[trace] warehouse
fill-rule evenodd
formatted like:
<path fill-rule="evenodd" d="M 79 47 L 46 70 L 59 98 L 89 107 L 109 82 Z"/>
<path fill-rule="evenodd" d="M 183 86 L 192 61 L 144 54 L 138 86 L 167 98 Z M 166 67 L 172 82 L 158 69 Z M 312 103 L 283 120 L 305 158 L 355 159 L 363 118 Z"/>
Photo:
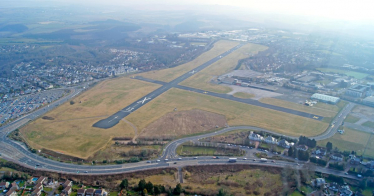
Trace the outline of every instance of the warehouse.
<path fill-rule="evenodd" d="M 364 99 L 363 100 L 363 104 L 373 107 L 374 107 L 374 96 L 369 96 L 371 97 L 368 97 Z"/>
<path fill-rule="evenodd" d="M 311 97 L 312 100 L 318 100 L 322 102 L 334 104 L 337 104 L 340 100 L 340 98 L 327 95 L 315 93 L 315 95 L 314 93 Z"/>

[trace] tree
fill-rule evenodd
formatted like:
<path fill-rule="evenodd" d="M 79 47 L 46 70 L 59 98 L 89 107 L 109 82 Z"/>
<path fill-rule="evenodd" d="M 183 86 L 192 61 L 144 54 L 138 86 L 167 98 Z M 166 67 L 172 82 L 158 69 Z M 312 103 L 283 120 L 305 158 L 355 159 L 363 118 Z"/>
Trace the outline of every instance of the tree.
<path fill-rule="evenodd" d="M 149 181 L 145 186 L 146 190 L 147 188 L 148 193 L 153 194 L 153 190 L 154 188 L 153 184 Z"/>
<path fill-rule="evenodd" d="M 327 151 L 330 152 L 333 148 L 333 146 L 331 142 L 327 142 L 326 147 Z"/>
<path fill-rule="evenodd" d="M 176 188 L 174 190 L 174 194 L 179 195 L 182 193 L 182 187 L 180 183 L 179 182 L 176 186 Z"/>
<path fill-rule="evenodd" d="M 155 195 L 159 195 L 161 192 L 160 187 L 158 186 L 154 186 L 154 193 Z"/>
<path fill-rule="evenodd" d="M 144 188 L 143 193 L 143 195 L 148 195 L 147 189 Z"/>
<path fill-rule="evenodd" d="M 227 191 L 222 188 L 219 190 L 219 191 L 217 196 L 228 196 L 229 195 Z"/>
<path fill-rule="evenodd" d="M 294 151 L 293 147 L 290 147 L 288 150 L 288 156 L 293 157 L 294 153 Z"/>
<path fill-rule="evenodd" d="M 129 180 L 126 179 L 122 180 L 122 181 L 120 185 L 121 190 L 122 189 L 126 189 L 127 191 L 128 185 L 128 181 Z"/>
<path fill-rule="evenodd" d="M 140 190 L 144 190 L 146 185 L 146 181 L 143 179 L 139 181 L 138 185 L 138 189 Z"/>

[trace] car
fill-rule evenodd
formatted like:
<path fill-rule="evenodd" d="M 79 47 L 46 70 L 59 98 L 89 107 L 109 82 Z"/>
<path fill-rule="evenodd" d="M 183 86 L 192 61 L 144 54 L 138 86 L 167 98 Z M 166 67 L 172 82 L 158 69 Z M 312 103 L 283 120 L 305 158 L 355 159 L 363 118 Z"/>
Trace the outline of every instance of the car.
<path fill-rule="evenodd" d="M 86 173 L 88 173 L 88 171 L 83 172 Z"/>
<path fill-rule="evenodd" d="M 174 162 L 174 164 L 177 164 L 177 162 Z"/>
<path fill-rule="evenodd" d="M 168 161 L 168 159 L 163 160 L 166 161 Z"/>
<path fill-rule="evenodd" d="M 256 161 L 256 159 L 253 159 L 253 161 Z"/>
<path fill-rule="evenodd" d="M 343 174 L 348 175 L 348 173 L 346 172 Z"/>
<path fill-rule="evenodd" d="M 198 159 L 198 157 L 194 157 L 194 159 Z"/>
<path fill-rule="evenodd" d="M 151 163 L 151 161 L 147 161 L 147 163 Z"/>
<path fill-rule="evenodd" d="M 295 158 L 295 160 L 298 160 L 298 158 Z"/>
<path fill-rule="evenodd" d="M 274 162 L 276 161 L 272 160 L 273 163 L 276 163 Z"/>
<path fill-rule="evenodd" d="M 36 166 L 40 166 L 40 164 L 36 164 Z"/>
<path fill-rule="evenodd" d="M 247 158 L 243 158 L 243 160 L 247 160 Z"/>
<path fill-rule="evenodd" d="M 160 162 L 160 160 L 157 160 L 157 162 Z"/>
<path fill-rule="evenodd" d="M 301 164 L 297 163 L 298 166 Z"/>
<path fill-rule="evenodd" d="M 182 160 L 182 158 L 178 158 L 178 160 Z"/>

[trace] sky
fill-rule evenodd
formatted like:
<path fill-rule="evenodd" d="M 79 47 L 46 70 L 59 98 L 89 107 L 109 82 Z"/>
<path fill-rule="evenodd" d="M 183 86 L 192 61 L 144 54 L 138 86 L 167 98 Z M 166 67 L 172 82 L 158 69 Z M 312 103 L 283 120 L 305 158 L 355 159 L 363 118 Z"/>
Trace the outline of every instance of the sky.
<path fill-rule="evenodd" d="M 78 0 L 82 3 L 94 3 L 104 5 L 133 5 L 144 6 L 153 4 L 164 5 L 175 5 L 176 3 L 180 5 L 223 5 L 239 7 L 244 9 L 257 10 L 255 11 L 294 15 L 313 16 L 323 17 L 331 19 L 339 19 L 351 21 L 360 20 L 366 20 L 374 21 L 374 13 L 373 9 L 374 5 L 374 0 L 177 0 L 179 1 L 171 0 L 139 0 L 135 1 L 123 0 Z M 77 2 L 77 0 L 63 0 L 66 2 L 68 1 L 73 2 Z"/>

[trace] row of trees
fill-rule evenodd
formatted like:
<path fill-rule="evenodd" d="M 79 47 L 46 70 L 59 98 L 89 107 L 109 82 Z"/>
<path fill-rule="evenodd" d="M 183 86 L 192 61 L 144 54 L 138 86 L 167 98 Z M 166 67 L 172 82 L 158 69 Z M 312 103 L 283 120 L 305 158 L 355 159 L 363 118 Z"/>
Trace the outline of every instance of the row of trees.
<path fill-rule="evenodd" d="M 154 195 L 152 194 L 158 195 L 162 193 L 165 193 L 169 195 L 179 195 L 185 191 L 182 188 L 181 184 L 177 184 L 175 188 L 174 189 L 170 188 L 165 188 L 165 186 L 161 185 L 153 185 L 153 183 L 149 181 L 150 182 L 147 182 L 143 179 L 139 181 L 137 187 L 132 188 L 133 191 L 136 191 L 142 194 L 143 195 L 147 195 L 149 194 Z M 120 185 L 121 190 L 122 189 L 129 190 L 129 183 L 127 179 L 123 179 Z"/>
<path fill-rule="evenodd" d="M 305 145 L 311 148 L 315 148 L 317 144 L 316 140 L 314 139 L 310 139 L 304 136 L 301 136 L 300 135 L 298 144 L 303 145 Z"/>
<path fill-rule="evenodd" d="M 310 155 L 308 151 L 298 150 L 294 147 L 290 147 L 288 151 L 288 156 L 295 158 L 299 158 L 297 159 L 305 161 L 309 160 Z"/>

